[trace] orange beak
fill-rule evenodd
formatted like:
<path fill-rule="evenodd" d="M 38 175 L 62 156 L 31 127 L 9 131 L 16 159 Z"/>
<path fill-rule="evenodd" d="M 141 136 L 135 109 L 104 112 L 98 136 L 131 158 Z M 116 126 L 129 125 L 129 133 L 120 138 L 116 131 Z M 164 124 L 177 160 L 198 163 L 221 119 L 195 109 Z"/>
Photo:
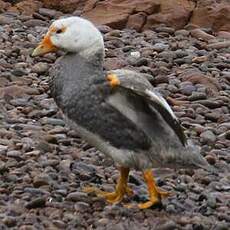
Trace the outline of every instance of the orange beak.
<path fill-rule="evenodd" d="M 35 49 L 32 54 L 33 57 L 38 56 L 40 56 L 50 52 L 54 52 L 57 51 L 57 47 L 53 45 L 52 41 L 51 41 L 49 33 L 48 33 L 41 42 Z"/>

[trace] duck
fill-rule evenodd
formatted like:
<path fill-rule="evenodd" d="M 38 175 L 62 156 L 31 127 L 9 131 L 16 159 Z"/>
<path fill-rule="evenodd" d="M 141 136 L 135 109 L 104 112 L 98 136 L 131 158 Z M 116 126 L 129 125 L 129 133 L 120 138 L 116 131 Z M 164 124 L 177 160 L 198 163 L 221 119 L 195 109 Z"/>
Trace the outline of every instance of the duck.
<path fill-rule="evenodd" d="M 88 20 L 77 16 L 72 16 L 55 20 L 49 28 L 47 33 L 32 53 L 33 57 L 40 56 L 60 50 L 64 51 L 63 55 L 54 63 L 50 70 L 50 92 L 56 103 L 62 112 L 66 123 L 71 129 L 76 130 L 80 137 L 108 157 L 112 159 L 118 167 L 120 174 L 114 192 L 103 191 L 96 187 L 89 187 L 84 190 L 88 192 L 95 192 L 98 196 L 103 197 L 111 204 L 121 203 L 125 195 L 132 196 L 133 192 L 128 183 L 129 173 L 132 169 L 141 171 L 148 190 L 149 197 L 147 201 L 137 204 L 140 209 L 145 209 L 161 203 L 162 199 L 167 197 L 171 194 L 157 186 L 153 173 L 152 168 L 191 169 L 202 168 L 211 172 L 212 168 L 200 152 L 200 148 L 185 136 L 183 129 L 177 117 L 167 102 L 163 97 L 141 73 L 126 69 L 120 69 L 105 71 L 103 67 L 105 56 L 105 50 L 103 36 L 96 26 Z"/>

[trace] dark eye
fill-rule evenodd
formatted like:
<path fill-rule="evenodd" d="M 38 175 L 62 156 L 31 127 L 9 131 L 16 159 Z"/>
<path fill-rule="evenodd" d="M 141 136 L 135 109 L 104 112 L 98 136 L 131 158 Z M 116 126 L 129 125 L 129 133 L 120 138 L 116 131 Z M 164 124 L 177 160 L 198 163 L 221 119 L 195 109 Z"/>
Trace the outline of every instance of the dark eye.
<path fill-rule="evenodd" d="M 64 31 L 61 29 L 59 29 L 55 32 L 58 34 L 62 33 Z"/>

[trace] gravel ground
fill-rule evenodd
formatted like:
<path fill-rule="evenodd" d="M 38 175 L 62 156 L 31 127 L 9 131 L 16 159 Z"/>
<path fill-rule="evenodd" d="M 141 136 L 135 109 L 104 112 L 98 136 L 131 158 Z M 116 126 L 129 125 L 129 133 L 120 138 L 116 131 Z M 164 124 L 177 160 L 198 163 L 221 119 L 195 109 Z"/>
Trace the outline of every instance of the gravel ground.
<path fill-rule="evenodd" d="M 0 14 L 0 145 L 0 229 L 17 229 L 21 230 L 44 229 L 106 229 L 110 230 L 141 229 L 155 229 L 168 230 L 172 229 L 219 230 L 230 229 L 230 118 L 229 114 L 230 96 L 230 44 L 229 40 L 213 36 L 210 31 L 194 30 L 177 30 L 163 26 L 141 33 L 129 30 L 113 30 L 106 26 L 101 26 L 100 29 L 104 35 L 106 47 L 105 69 L 128 68 L 144 73 L 168 100 L 186 130 L 187 135 L 194 139 L 197 144 L 201 146 L 202 153 L 206 158 L 218 171 L 217 175 L 210 174 L 201 169 L 195 171 L 186 169 L 175 171 L 167 169 L 154 169 L 158 185 L 163 188 L 172 192 L 172 196 L 164 200 L 162 205 L 146 210 L 128 209 L 120 205 L 108 205 L 104 200 L 82 192 L 83 187 L 90 184 L 108 190 L 113 190 L 118 174 L 112 161 L 80 139 L 76 132 L 66 127 L 62 119 L 62 115 L 49 95 L 48 82 L 48 70 L 59 54 L 49 54 L 44 57 L 30 58 L 31 52 L 47 29 L 51 18 L 55 16 L 54 11 L 41 10 L 32 17 L 9 14 Z M 129 182 L 136 194 L 130 199 L 126 198 L 126 202 L 139 202 L 146 199 L 146 187 L 139 172 L 132 171 Z"/>

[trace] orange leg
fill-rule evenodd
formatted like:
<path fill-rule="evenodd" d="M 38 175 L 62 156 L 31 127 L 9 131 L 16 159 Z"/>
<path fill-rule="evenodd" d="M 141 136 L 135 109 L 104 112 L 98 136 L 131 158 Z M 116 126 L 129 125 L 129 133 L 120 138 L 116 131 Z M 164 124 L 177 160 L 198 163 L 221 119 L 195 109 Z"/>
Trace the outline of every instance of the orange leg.
<path fill-rule="evenodd" d="M 129 168 L 125 168 L 121 167 L 120 170 L 120 176 L 118 180 L 116 188 L 114 192 L 105 192 L 100 190 L 100 189 L 92 187 L 87 187 L 83 190 L 88 193 L 91 192 L 95 192 L 98 196 L 103 197 L 110 203 L 119 203 L 123 198 L 125 194 L 130 195 L 134 194 L 133 193 L 131 189 L 129 188 L 127 184 L 129 172 Z"/>
<path fill-rule="evenodd" d="M 161 202 L 161 199 L 166 197 L 170 195 L 170 193 L 166 191 L 160 189 L 156 186 L 154 178 L 152 172 L 152 170 L 148 170 L 144 171 L 143 175 L 147 185 L 149 194 L 149 201 L 140 204 L 137 206 L 141 209 L 145 209 L 150 207 L 157 203 Z"/>

